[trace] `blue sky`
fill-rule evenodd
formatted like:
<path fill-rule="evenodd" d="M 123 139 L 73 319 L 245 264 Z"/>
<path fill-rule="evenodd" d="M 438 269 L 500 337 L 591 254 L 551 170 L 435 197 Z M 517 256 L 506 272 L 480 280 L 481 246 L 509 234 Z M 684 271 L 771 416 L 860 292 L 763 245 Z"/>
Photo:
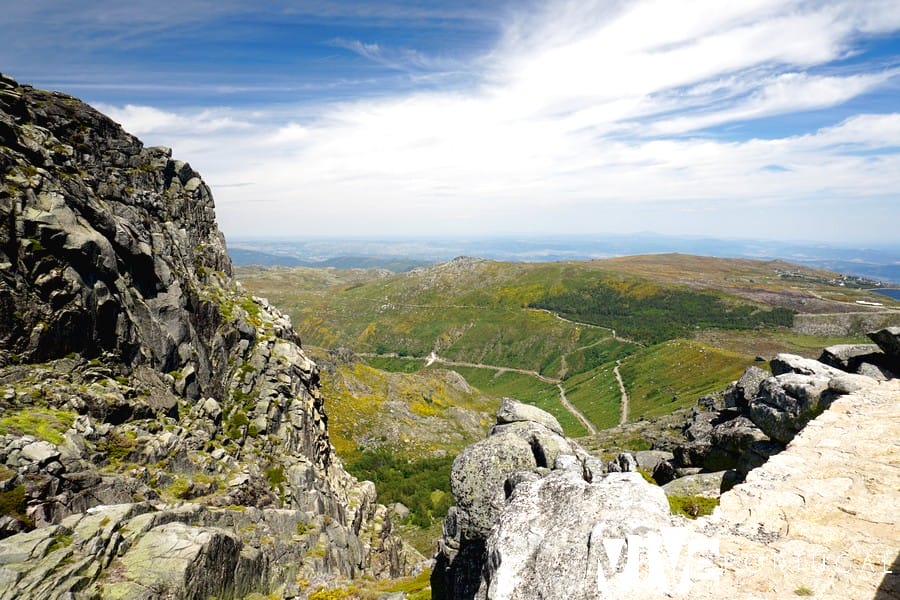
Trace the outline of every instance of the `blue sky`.
<path fill-rule="evenodd" d="M 152 3 L 94 1 L 2 0 L 5 41 L 0 47 L 0 69 L 23 82 L 68 92 L 96 105 L 150 145 L 167 145 L 201 172 L 214 191 L 220 225 L 228 237 L 552 234 L 654 231 L 668 234 L 859 243 L 895 242 L 900 221 L 900 5 L 897 0 L 741 0 L 595 0 L 535 2 L 288 1 L 252 3 L 229 0 L 158 0 Z"/>

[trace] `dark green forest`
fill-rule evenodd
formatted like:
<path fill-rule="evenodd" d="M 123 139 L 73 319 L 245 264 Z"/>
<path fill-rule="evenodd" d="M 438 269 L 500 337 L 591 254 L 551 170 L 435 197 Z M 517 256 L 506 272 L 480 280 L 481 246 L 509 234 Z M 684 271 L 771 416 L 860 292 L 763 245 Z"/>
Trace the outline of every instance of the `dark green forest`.
<path fill-rule="evenodd" d="M 372 451 L 366 451 L 345 464 L 346 470 L 359 479 L 373 481 L 377 486 L 379 503 L 387 505 L 399 501 L 411 510 L 407 522 L 424 528 L 430 526 L 434 520 L 443 519 L 454 500 L 450 490 L 449 471 L 455 457 L 426 458 L 414 461 L 399 457 L 388 450 L 380 449 Z"/>
<path fill-rule="evenodd" d="M 640 297 L 628 295 L 610 287 L 601 285 L 547 297 L 531 304 L 533 308 L 550 310 L 571 319 L 615 329 L 618 335 L 649 344 L 654 344 L 681 337 L 687 337 L 693 330 L 706 328 L 747 329 L 790 327 L 793 322 L 793 311 L 779 307 L 764 309 L 751 304 L 728 304 L 715 295 L 695 292 L 690 290 L 662 289 L 657 293 Z"/>

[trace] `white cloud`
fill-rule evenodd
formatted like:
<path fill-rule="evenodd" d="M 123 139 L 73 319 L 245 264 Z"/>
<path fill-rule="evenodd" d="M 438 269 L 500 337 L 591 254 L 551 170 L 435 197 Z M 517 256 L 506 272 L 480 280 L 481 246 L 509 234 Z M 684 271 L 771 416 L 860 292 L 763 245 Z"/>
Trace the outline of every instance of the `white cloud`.
<path fill-rule="evenodd" d="M 209 109 L 201 110 L 186 114 L 162 110 L 148 106 L 127 105 L 120 107 L 98 104 L 97 108 L 122 125 L 126 130 L 135 135 L 141 135 L 167 133 L 179 136 L 199 134 L 207 134 L 224 130 L 239 130 L 251 127 L 249 122 L 235 118 L 229 114 L 231 111 Z"/>
<path fill-rule="evenodd" d="M 296 114 L 282 108 L 258 107 L 253 115 L 222 109 L 185 114 L 131 106 L 108 110 L 131 130 L 168 145 L 202 171 L 217 195 L 221 225 L 232 235 L 335 233 L 353 234 L 530 231 L 584 232 L 632 228 L 694 233 L 714 225 L 729 235 L 766 224 L 766 219 L 803 219 L 813 233 L 873 220 L 867 234 L 894 237 L 900 203 L 884 200 L 900 189 L 900 113 L 837 117 L 828 125 L 799 134 L 764 139 L 684 137 L 703 128 L 844 105 L 849 100 L 896 83 L 896 71 L 857 65 L 845 72 L 831 62 L 848 55 L 861 32 L 900 30 L 885 2 L 791 2 L 768 0 L 745 2 L 651 0 L 625 3 L 595 2 L 552 3 L 546 12 L 513 21 L 498 47 L 474 66 L 484 70 L 480 85 L 473 89 L 411 94 L 342 104 Z M 386 60 L 384 47 L 347 41 L 344 46 L 374 60 Z M 841 202 L 856 202 L 852 217 L 840 213 Z"/>

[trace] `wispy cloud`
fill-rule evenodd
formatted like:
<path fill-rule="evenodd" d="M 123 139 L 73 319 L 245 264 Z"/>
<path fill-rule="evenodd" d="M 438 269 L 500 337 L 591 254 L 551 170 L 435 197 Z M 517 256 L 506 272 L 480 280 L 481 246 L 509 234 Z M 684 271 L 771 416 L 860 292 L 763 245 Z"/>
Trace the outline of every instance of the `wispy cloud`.
<path fill-rule="evenodd" d="M 830 107 L 842 104 L 883 84 L 897 75 L 897 70 L 878 73 L 843 77 L 817 76 L 794 72 L 779 74 L 762 83 L 746 98 L 730 102 L 726 108 L 719 110 L 705 106 L 703 111 L 692 110 L 690 114 L 656 122 L 653 126 L 653 132 L 659 134 L 687 132 L 731 122 L 736 122 L 776 115 Z"/>
<path fill-rule="evenodd" d="M 866 98 L 899 92 L 899 51 L 869 59 L 864 41 L 896 35 L 900 26 L 896 2 L 876 0 L 818 1 L 751 0 L 746 2 L 646 0 L 625 3 L 581 0 L 549 3 L 511 16 L 494 47 L 460 65 L 460 53 L 446 61 L 440 55 L 364 37 L 331 38 L 331 45 L 381 67 L 405 73 L 436 73 L 457 68 L 474 74 L 464 87 L 391 90 L 330 104 L 260 104 L 251 111 L 232 109 L 163 110 L 144 106 L 106 107 L 128 127 L 190 159 L 212 184 L 255 183 L 217 190 L 221 223 L 230 234 L 304 234 L 313 222 L 317 232 L 351 233 L 539 231 L 578 232 L 631 229 L 755 236 L 801 234 L 808 238 L 836 235 L 846 238 L 891 237 L 900 218 L 900 112 L 868 109 Z"/>
<path fill-rule="evenodd" d="M 343 48 L 373 62 L 388 68 L 400 71 L 423 71 L 446 70 L 460 67 L 458 62 L 427 55 L 414 49 L 404 48 L 387 48 L 375 43 L 367 43 L 357 40 L 348 40 L 336 37 L 331 43 L 336 47 Z"/>

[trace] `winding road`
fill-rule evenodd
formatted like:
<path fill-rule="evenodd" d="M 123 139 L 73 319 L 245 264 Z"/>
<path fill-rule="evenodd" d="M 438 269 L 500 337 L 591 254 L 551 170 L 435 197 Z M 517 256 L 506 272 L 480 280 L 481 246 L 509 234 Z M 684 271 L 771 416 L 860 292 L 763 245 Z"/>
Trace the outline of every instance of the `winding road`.
<path fill-rule="evenodd" d="M 433 351 L 427 358 L 410 358 L 414 360 L 424 360 L 426 367 L 436 363 L 441 365 L 485 369 L 496 371 L 497 373 L 510 372 L 521 374 L 535 378 L 542 382 L 555 385 L 558 389 L 560 404 L 581 423 L 584 428 L 592 435 L 598 432 L 595 426 L 574 406 L 567 399 L 561 379 L 547 377 L 536 371 L 503 366 L 452 360 L 441 357 Z M 396 353 L 379 354 L 369 353 L 357 353 L 358 356 L 367 357 L 400 358 Z"/>
<path fill-rule="evenodd" d="M 629 407 L 629 399 L 623 380 L 619 371 L 619 367 L 622 361 L 617 360 L 613 371 L 619 387 L 621 396 L 620 413 L 620 420 L 619 424 L 621 425 L 626 423 L 628 419 Z"/>
<path fill-rule="evenodd" d="M 569 402 L 566 396 L 565 391 L 561 383 L 557 383 L 557 387 L 559 391 L 560 402 L 571 414 L 577 418 L 589 433 L 589 435 L 593 435 L 598 432 L 595 426 L 576 408 Z"/>
<path fill-rule="evenodd" d="M 562 407 L 577 419 L 592 436 L 599 431 L 584 414 L 569 402 L 562 384 L 564 378 L 568 371 L 566 355 L 587 349 L 610 338 L 603 338 L 592 343 L 575 349 L 561 356 L 560 367 L 557 378 L 548 377 L 534 370 L 446 359 L 433 352 L 427 357 L 401 357 L 395 353 L 376 354 L 372 353 L 357 353 L 363 357 L 402 358 L 425 361 L 426 367 L 436 363 L 451 367 L 455 366 L 493 370 L 498 373 L 511 372 L 532 377 L 542 382 L 555 385 L 559 392 L 559 400 Z M 550 310 L 528 308 L 524 310 L 546 313 L 561 321 L 577 326 L 608 331 L 614 340 L 644 346 L 639 342 L 618 336 L 614 328 L 570 320 Z M 620 361 L 617 360 L 613 370 L 620 390 L 621 398 L 620 424 L 627 422 L 629 410 L 629 399 L 619 369 Z M 422 305 L 391 303 L 386 303 L 385 306 L 395 307 L 434 308 L 442 308 L 435 305 Z M 448 305 L 443 308 L 463 308 L 478 309 L 484 307 L 456 305 Z"/>

